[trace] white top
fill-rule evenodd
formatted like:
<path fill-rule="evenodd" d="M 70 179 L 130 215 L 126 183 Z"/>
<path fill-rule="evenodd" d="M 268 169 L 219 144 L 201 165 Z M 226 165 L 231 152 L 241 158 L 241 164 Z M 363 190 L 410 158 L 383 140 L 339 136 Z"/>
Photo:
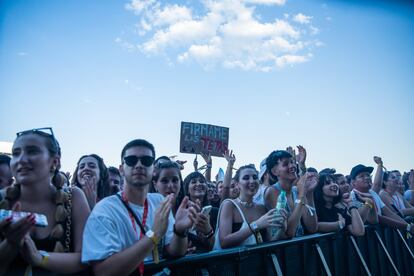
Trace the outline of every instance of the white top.
<path fill-rule="evenodd" d="M 377 212 L 378 216 L 382 214 L 381 209 L 386 206 L 385 205 L 377 193 L 371 189 L 370 188 L 369 192 L 373 198 Z M 354 190 L 352 190 L 351 193 L 351 198 L 353 202 L 358 208 L 362 207 L 364 203 L 360 201 L 357 200 Z"/>
<path fill-rule="evenodd" d="M 86 223 L 83 235 L 82 258 L 82 263 L 89 263 L 90 261 L 103 260 L 118 252 L 120 252 L 131 246 L 139 240 L 140 232 L 140 226 L 134 221 L 137 231 L 137 235 L 134 231 L 130 217 L 126 208 L 119 198 L 115 195 L 102 199 L 94 208 Z M 158 207 L 164 198 L 160 193 L 147 193 L 148 209 L 148 213 L 146 223 L 147 228 L 151 230 L 154 220 L 155 212 Z M 173 226 L 175 222 L 174 217 L 170 211 L 168 226 L 166 234 L 164 238 L 164 245 L 169 244 L 173 236 Z M 129 205 L 133 211 L 142 222 L 144 207 L 129 202 Z M 152 254 L 150 253 L 145 259 L 145 261 L 152 261 Z"/>

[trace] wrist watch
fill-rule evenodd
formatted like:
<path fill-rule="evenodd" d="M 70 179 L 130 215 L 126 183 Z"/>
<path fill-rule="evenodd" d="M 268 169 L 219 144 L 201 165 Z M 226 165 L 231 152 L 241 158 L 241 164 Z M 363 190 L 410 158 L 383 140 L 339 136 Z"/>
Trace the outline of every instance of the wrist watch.
<path fill-rule="evenodd" d="M 148 230 L 145 234 L 153 243 L 156 248 L 159 242 L 159 238 L 155 236 L 155 234 L 152 230 Z"/>
<path fill-rule="evenodd" d="M 250 225 L 251 230 L 255 233 L 259 231 L 259 228 L 256 222 L 252 222 Z"/>
<path fill-rule="evenodd" d="M 303 199 L 297 199 L 293 202 L 296 204 L 300 204 L 305 205 L 305 204 Z"/>

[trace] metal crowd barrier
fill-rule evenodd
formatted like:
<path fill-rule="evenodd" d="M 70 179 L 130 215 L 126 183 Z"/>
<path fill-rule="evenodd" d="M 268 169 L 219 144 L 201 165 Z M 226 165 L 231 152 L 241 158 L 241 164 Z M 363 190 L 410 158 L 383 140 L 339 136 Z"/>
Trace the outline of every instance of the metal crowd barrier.
<path fill-rule="evenodd" d="M 150 262 L 145 263 L 145 275 L 198 275 L 202 276 L 215 275 L 331 275 L 414 275 L 414 238 L 407 238 L 406 233 L 398 230 L 376 226 L 366 226 L 366 234 L 362 237 L 355 237 L 345 232 L 337 233 L 315 234 L 292 239 L 236 248 L 228 249 L 206 253 L 186 256 L 182 258 L 171 260 L 163 259 L 157 264 Z"/>

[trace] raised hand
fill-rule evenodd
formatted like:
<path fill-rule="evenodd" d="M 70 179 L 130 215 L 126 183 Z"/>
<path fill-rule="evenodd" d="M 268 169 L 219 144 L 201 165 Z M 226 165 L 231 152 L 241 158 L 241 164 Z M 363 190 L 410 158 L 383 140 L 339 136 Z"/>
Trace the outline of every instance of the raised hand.
<path fill-rule="evenodd" d="M 299 164 L 305 164 L 306 159 L 307 155 L 306 149 L 302 146 L 301 145 L 297 146 L 298 152 L 298 156 L 297 154 L 296 158 Z"/>
<path fill-rule="evenodd" d="M 236 158 L 234 154 L 233 155 L 233 150 L 231 150 L 231 151 L 227 149 L 223 155 L 223 156 L 227 161 L 229 165 L 233 166 L 236 160 Z"/>
<path fill-rule="evenodd" d="M 292 155 L 292 158 L 296 164 L 296 154 L 294 149 L 292 149 L 294 148 L 290 146 L 286 148 L 286 151 Z"/>
<path fill-rule="evenodd" d="M 349 193 L 344 193 L 342 196 L 342 200 L 345 205 L 349 206 L 352 202 L 352 200 Z"/>
<path fill-rule="evenodd" d="M 194 170 L 195 171 L 199 170 L 198 169 L 198 165 L 197 156 L 198 156 L 197 153 L 193 162 Z"/>
<path fill-rule="evenodd" d="M 89 205 L 91 209 L 94 207 L 97 201 L 97 183 L 96 178 L 95 176 L 91 177 L 88 175 L 86 175 L 80 179 L 80 183 L 87 199 Z"/>
<path fill-rule="evenodd" d="M 212 160 L 211 155 L 210 153 L 201 153 L 202 158 L 203 158 L 207 165 L 211 165 L 212 164 Z"/>
<path fill-rule="evenodd" d="M 381 165 L 382 167 L 383 163 L 382 158 L 377 156 L 374 156 L 373 158 L 374 162 L 378 165 Z"/>
<path fill-rule="evenodd" d="M 308 173 L 308 175 L 305 183 L 307 187 L 307 193 L 312 192 L 313 192 L 316 187 L 318 183 L 318 175 L 313 173 Z"/>
<path fill-rule="evenodd" d="M 160 205 L 157 209 L 155 213 L 153 226 L 152 231 L 153 231 L 155 236 L 160 239 L 165 235 L 168 225 L 168 219 L 172 205 L 173 201 L 173 196 L 174 195 L 170 194 L 162 201 Z"/>
<path fill-rule="evenodd" d="M 197 204 L 190 201 L 188 197 L 186 195 L 182 201 L 178 209 L 177 210 L 175 218 L 175 227 L 176 231 L 182 233 L 191 228 L 196 221 L 197 216 L 197 212 L 199 208 Z"/>

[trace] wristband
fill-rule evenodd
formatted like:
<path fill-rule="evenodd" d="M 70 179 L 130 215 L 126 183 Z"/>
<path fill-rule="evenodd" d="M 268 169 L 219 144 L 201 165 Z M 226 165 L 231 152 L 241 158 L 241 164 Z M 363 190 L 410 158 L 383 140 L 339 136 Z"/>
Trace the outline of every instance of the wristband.
<path fill-rule="evenodd" d="M 211 231 L 205 235 L 204 236 L 206 240 L 207 238 L 207 240 L 211 238 L 213 235 L 214 237 L 214 229 L 211 229 Z"/>
<path fill-rule="evenodd" d="M 254 234 L 255 233 L 259 231 L 259 229 L 257 225 L 256 222 L 251 222 L 253 223 L 249 224 L 251 230 Z"/>
<path fill-rule="evenodd" d="M 367 201 L 364 203 L 364 206 L 369 207 L 367 208 L 371 209 L 373 208 L 373 204 Z"/>
<path fill-rule="evenodd" d="M 406 231 L 409 232 L 410 232 L 411 228 L 411 224 L 407 224 Z"/>
<path fill-rule="evenodd" d="M 188 234 L 188 229 L 183 232 L 185 233 L 179 233 L 176 228 L 176 226 L 174 223 L 173 229 L 174 235 L 175 233 L 178 237 L 183 238 L 187 238 Z"/>
<path fill-rule="evenodd" d="M 342 230 L 343 229 L 345 225 L 344 224 L 341 220 L 338 221 L 339 229 Z"/>
<path fill-rule="evenodd" d="M 40 255 L 41 253 L 42 258 L 41 263 L 40 261 L 39 267 L 45 268 L 48 262 L 49 256 L 48 252 L 41 250 L 39 250 Z"/>
<path fill-rule="evenodd" d="M 212 168 L 212 164 L 207 164 L 206 167 L 207 169 L 211 169 Z"/>

